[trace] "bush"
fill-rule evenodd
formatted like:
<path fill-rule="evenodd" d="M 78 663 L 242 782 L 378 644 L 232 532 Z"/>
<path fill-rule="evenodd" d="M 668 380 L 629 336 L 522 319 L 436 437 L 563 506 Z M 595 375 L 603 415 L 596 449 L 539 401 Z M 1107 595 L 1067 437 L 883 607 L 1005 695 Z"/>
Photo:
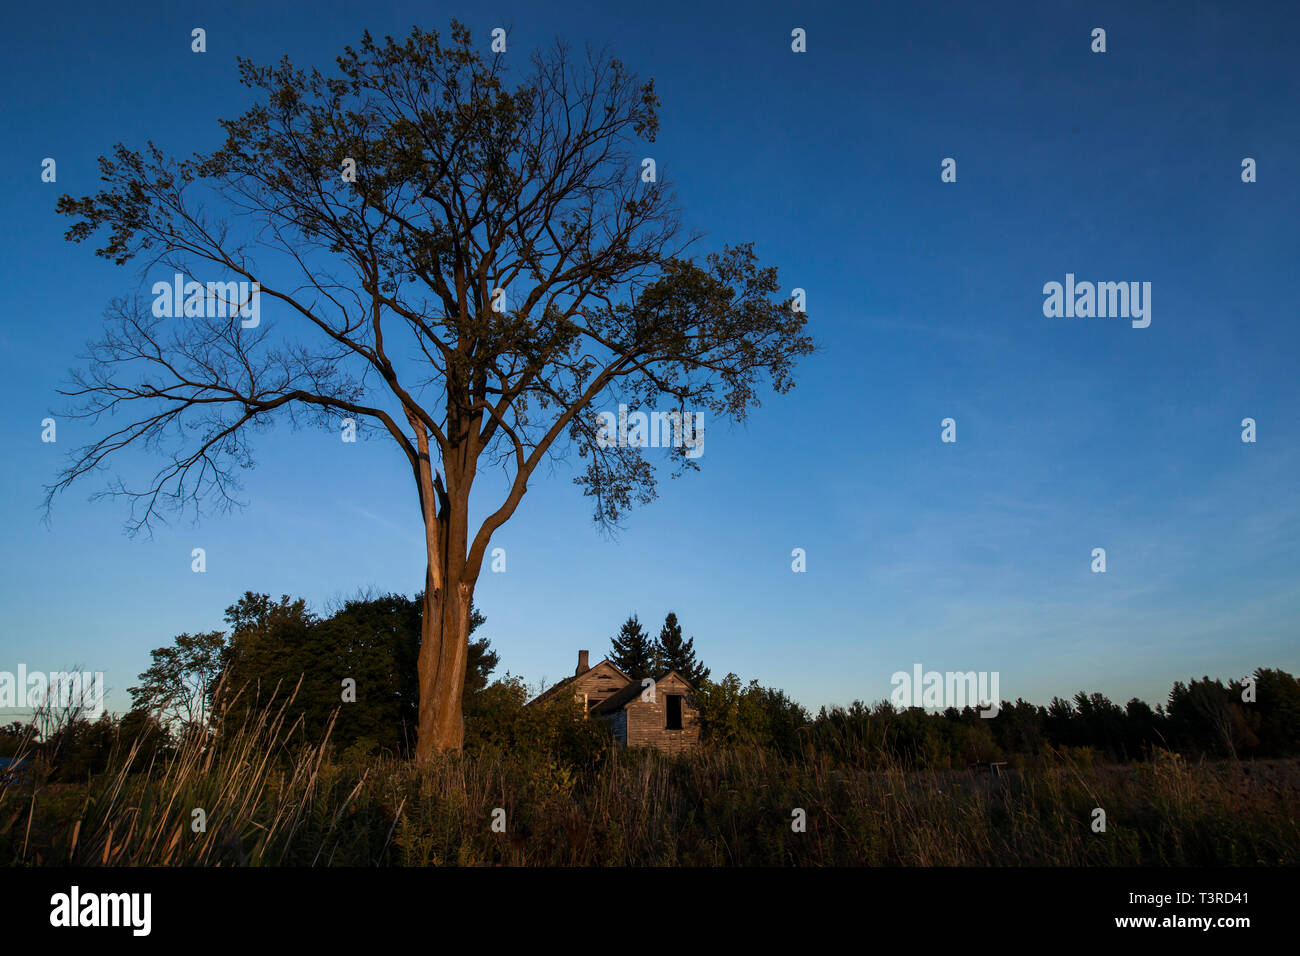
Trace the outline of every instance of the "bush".
<path fill-rule="evenodd" d="M 513 757 L 531 755 L 552 758 L 572 767 L 590 767 L 598 765 L 614 744 L 608 724 L 603 720 L 586 716 L 579 701 L 565 697 L 527 706 L 527 690 L 521 678 L 506 675 L 503 679 L 493 682 L 465 705 L 465 751 L 471 755 L 492 754 L 509 754 Z"/>

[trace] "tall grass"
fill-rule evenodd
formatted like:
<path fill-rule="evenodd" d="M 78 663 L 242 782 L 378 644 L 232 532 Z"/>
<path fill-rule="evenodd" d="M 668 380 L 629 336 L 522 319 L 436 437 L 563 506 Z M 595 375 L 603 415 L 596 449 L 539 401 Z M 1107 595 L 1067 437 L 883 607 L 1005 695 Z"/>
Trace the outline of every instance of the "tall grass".
<path fill-rule="evenodd" d="M 814 754 L 788 758 L 753 749 L 707 748 L 675 758 L 643 751 L 611 751 L 578 766 L 543 751 L 447 755 L 422 768 L 391 757 L 368 759 L 335 756 L 328 741 L 305 743 L 288 702 L 259 712 L 215 738 L 193 735 L 162 756 L 142 761 L 138 744 L 120 747 L 107 770 L 77 783 L 51 783 L 44 769 L 0 783 L 0 861 L 10 865 L 790 865 L 976 866 L 991 865 L 1294 865 L 1300 861 L 1300 768 L 1295 761 L 1191 763 L 1169 753 L 1139 765 L 1097 767 L 1069 755 L 1050 754 L 1034 766 L 995 775 L 964 771 L 917 771 L 874 752 L 857 761 Z M 1093 832 L 1094 809 L 1106 811 L 1106 832 Z M 794 827 L 799 809 L 806 823 L 802 833 Z"/>

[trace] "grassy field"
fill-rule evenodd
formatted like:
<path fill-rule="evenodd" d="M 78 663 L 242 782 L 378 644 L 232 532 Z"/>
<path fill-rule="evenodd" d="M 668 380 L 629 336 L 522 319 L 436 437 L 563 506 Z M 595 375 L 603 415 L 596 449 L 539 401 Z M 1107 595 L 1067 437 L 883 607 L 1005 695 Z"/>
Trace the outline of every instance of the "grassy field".
<path fill-rule="evenodd" d="M 40 769 L 0 785 L 0 858 L 6 865 L 681 865 L 942 866 L 1295 865 L 1300 862 L 1300 762 L 1290 760 L 1191 762 L 1171 753 L 1128 765 L 1094 766 L 1086 754 L 1047 754 L 997 776 L 975 771 L 917 771 L 872 759 L 869 770 L 816 758 L 779 758 L 766 751 L 707 748 L 675 759 L 651 752 L 610 751 L 579 767 L 542 753 L 453 755 L 421 769 L 401 760 L 334 756 L 328 746 L 295 746 L 281 715 L 266 714 L 219 746 L 186 745 L 146 764 L 131 748 L 114 755 L 108 771 L 75 783 L 49 783 Z M 1105 832 L 1093 832 L 1095 809 L 1105 810 Z"/>

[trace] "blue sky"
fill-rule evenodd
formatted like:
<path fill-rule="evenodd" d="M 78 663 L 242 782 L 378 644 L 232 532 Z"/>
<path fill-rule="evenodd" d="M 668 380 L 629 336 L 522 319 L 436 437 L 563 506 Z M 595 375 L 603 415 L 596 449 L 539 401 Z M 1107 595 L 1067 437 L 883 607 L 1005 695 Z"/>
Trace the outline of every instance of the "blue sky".
<path fill-rule="evenodd" d="M 788 288 L 804 287 L 819 354 L 802 364 L 793 393 L 770 397 L 743 427 L 709 422 L 701 472 L 661 482 L 659 500 L 633 514 L 616 540 L 598 534 L 567 462 L 532 484 L 520 511 L 492 542 L 507 549 L 507 573 L 482 575 L 476 597 L 505 668 L 535 683 L 571 674 L 579 647 L 599 658 L 629 612 L 655 628 L 674 609 L 707 665 L 784 689 L 809 706 L 888 697 L 891 673 L 912 668 L 999 671 L 1001 696 L 1043 702 L 1084 689 L 1160 702 L 1176 678 L 1242 675 L 1261 665 L 1300 671 L 1300 512 L 1296 294 L 1300 151 L 1296 14 L 1291 4 L 901 4 L 543 4 L 321 3 L 178 3 L 131 11 L 89 3 L 28 5 L 10 12 L 5 44 L 4 320 L 0 325 L 3 419 L 0 669 L 103 669 L 115 709 L 155 648 L 181 632 L 221 628 L 223 610 L 247 589 L 303 597 L 316 608 L 366 587 L 411 593 L 423 584 L 422 538 L 414 489 L 398 451 L 380 440 L 343 446 L 336 435 L 282 430 L 262 435 L 240 513 L 177 521 L 148 539 L 123 535 L 124 504 L 88 501 L 90 483 L 58 500 L 50 527 L 41 523 L 42 488 L 93 428 L 60 419 L 57 444 L 40 442 L 40 419 L 64 407 L 54 391 L 99 329 L 107 300 L 135 289 L 138 276 L 65 241 L 55 199 L 98 189 L 96 157 L 119 141 L 184 155 L 219 143 L 216 119 L 242 113 L 252 95 L 237 83 L 234 56 L 326 66 L 366 28 L 381 36 L 463 19 L 487 47 L 493 27 L 507 26 L 511 57 L 557 38 L 606 45 L 639 75 L 654 77 L 663 102 L 660 139 L 647 151 L 676 184 L 686 224 L 706 233 L 703 249 L 750 240 Z M 1044 318 L 1042 286 L 1065 278 L 1152 283 L 1152 325 L 1138 330 L 1121 318 Z M 189 52 L 192 27 L 208 30 L 208 53 Z M 790 52 L 792 28 L 807 29 L 808 53 Z M 190 572 L 191 548 L 206 548 L 208 572 Z M 942 158 L 957 159 L 957 183 L 940 183 Z M 57 159 L 58 183 L 41 183 L 40 161 Z M 1107 573 L 1090 572 L 1092 548 L 1107 549 Z M 1107 29 L 1107 53 L 1090 52 L 1090 31 Z M 1258 182 L 1241 182 L 1242 157 L 1258 161 Z M 958 442 L 939 441 L 943 418 L 957 420 Z M 791 572 L 792 548 L 807 549 L 807 573 Z M 1245 416 L 1258 421 L 1257 443 L 1239 440 Z"/>

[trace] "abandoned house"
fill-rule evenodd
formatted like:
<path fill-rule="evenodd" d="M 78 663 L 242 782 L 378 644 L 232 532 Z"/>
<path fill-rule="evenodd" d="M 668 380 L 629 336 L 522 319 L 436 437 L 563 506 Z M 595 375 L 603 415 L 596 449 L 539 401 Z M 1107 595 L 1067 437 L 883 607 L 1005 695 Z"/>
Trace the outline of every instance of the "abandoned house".
<path fill-rule="evenodd" d="M 699 713 L 689 698 L 693 689 L 676 671 L 671 671 L 648 685 L 629 677 L 607 659 L 602 660 L 593 667 L 588 664 L 588 650 L 580 650 L 576 674 L 559 682 L 529 703 L 534 704 L 555 699 L 561 694 L 570 694 L 582 703 L 588 719 L 603 719 L 609 723 L 615 740 L 621 745 L 632 747 L 652 747 L 668 752 L 680 752 L 694 748 L 699 743 Z"/>

